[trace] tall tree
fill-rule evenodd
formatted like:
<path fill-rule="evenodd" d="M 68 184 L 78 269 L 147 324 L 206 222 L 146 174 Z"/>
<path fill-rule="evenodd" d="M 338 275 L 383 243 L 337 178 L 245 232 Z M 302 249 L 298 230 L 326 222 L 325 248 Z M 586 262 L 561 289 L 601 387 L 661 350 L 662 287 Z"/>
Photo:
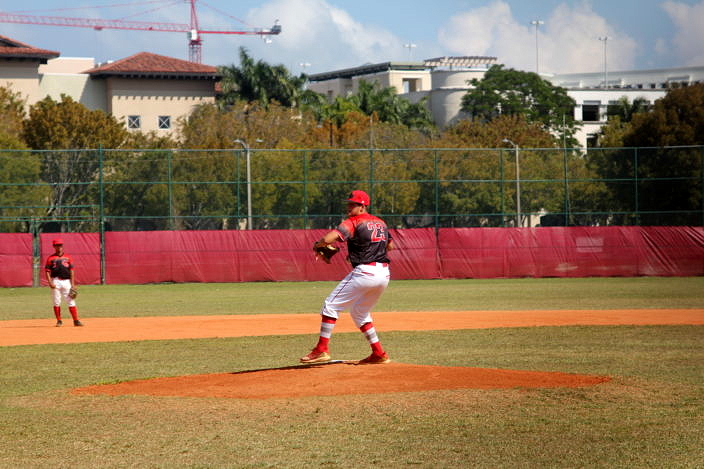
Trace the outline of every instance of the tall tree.
<path fill-rule="evenodd" d="M 702 148 L 669 148 L 691 145 L 704 145 L 704 84 L 695 84 L 687 87 L 672 89 L 662 98 L 656 101 L 651 111 L 646 113 L 636 113 L 621 135 L 619 143 L 626 147 L 642 147 L 590 152 L 589 160 L 601 177 L 613 181 L 609 183 L 614 203 L 621 212 L 641 212 L 639 218 L 628 221 L 635 223 L 666 224 L 700 224 L 702 207 Z"/>
<path fill-rule="evenodd" d="M 287 107 L 296 107 L 300 105 L 306 80 L 305 75 L 295 76 L 291 75 L 284 65 L 271 65 L 261 60 L 256 61 L 250 56 L 245 48 L 241 47 L 239 51 L 240 65 L 218 66 L 218 70 L 221 75 L 222 96 L 220 100 L 221 105 L 231 105 L 238 101 L 255 102 L 267 107 L 273 100 Z"/>
<path fill-rule="evenodd" d="M 570 145 L 576 145 L 574 138 L 576 127 L 573 114 L 575 103 L 574 99 L 568 96 L 566 89 L 555 86 L 535 73 L 503 68 L 503 65 L 493 65 L 485 74 L 482 79 L 472 79 L 469 83 L 473 87 L 463 96 L 461 109 L 471 114 L 472 118 L 487 122 L 503 115 L 521 115 L 528 121 L 540 123 L 554 136 L 568 140 Z"/>
<path fill-rule="evenodd" d="M 90 183 L 96 182 L 100 164 L 96 149 L 100 147 L 107 148 L 120 148 L 127 136 L 127 129 L 113 117 L 99 110 L 91 110 L 63 94 L 60 103 L 48 97 L 36 103 L 30 107 L 29 117 L 24 123 L 22 135 L 28 146 L 34 150 L 54 150 L 41 153 L 41 175 L 43 180 L 51 184 L 52 192 L 46 215 L 54 217 L 70 216 L 79 219 L 93 211 L 87 206 L 96 205 L 95 186 Z"/>
<path fill-rule="evenodd" d="M 4 135 L 11 138 L 17 139 L 21 138 L 23 120 L 25 119 L 25 113 L 24 109 L 25 103 L 20 94 L 13 91 L 9 88 L 0 86 L 0 135 Z"/>

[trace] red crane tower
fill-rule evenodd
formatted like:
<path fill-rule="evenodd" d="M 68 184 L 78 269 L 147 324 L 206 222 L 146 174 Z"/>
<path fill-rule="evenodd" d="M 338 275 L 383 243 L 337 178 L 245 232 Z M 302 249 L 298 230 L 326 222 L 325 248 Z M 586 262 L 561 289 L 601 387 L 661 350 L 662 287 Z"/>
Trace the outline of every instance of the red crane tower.
<path fill-rule="evenodd" d="M 189 48 L 189 60 L 198 63 L 202 62 L 202 34 L 254 35 L 263 36 L 279 35 L 282 29 L 277 20 L 271 28 L 267 29 L 260 28 L 251 30 L 230 30 L 226 31 L 212 30 L 201 30 L 198 23 L 196 4 L 197 0 L 184 0 L 190 3 L 190 24 L 148 22 L 140 21 L 109 20 L 99 19 L 50 16 L 36 16 L 15 14 L 0 12 L 0 23 L 11 23 L 90 28 L 97 30 L 108 29 L 113 29 L 187 33 Z"/>

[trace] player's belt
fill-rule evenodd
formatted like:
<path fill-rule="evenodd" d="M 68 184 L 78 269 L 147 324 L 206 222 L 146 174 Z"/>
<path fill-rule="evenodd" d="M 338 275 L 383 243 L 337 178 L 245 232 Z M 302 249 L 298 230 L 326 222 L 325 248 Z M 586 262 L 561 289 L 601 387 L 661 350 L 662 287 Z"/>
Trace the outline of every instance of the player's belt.
<path fill-rule="evenodd" d="M 376 266 L 387 267 L 388 267 L 388 263 L 375 262 L 371 262 L 364 265 Z"/>

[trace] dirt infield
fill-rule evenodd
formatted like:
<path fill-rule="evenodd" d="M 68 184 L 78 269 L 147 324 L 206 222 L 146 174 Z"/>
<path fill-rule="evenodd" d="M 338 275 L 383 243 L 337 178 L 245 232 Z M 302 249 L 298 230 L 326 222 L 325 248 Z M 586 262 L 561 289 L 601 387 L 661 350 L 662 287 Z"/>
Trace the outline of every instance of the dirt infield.
<path fill-rule="evenodd" d="M 91 386 L 74 390 L 73 394 L 139 395 L 266 399 L 312 396 L 330 396 L 350 394 L 371 394 L 471 388 L 480 389 L 581 387 L 594 385 L 610 381 L 608 377 L 548 372 L 490 369 L 463 367 L 446 367 L 393 363 L 381 365 L 340 364 L 301 366 L 233 373 L 197 375 L 140 380 L 106 385 Z"/>
<path fill-rule="evenodd" d="M 141 394 L 161 396 L 221 397 L 236 398 L 264 398 L 421 391 L 442 389 L 475 388 L 479 389 L 573 387 L 588 386 L 610 381 L 607 377 L 547 372 L 485 369 L 465 367 L 436 367 L 397 363 L 361 366 L 344 363 L 326 365 L 289 367 L 231 373 L 160 378 L 81 388 L 72 392 L 79 394 Z M 318 335 L 319 315 L 263 314 L 258 315 L 115 318 L 87 318 L 83 328 L 68 326 L 55 328 L 51 319 L 0 321 L 0 346 L 10 346 L 36 344 L 102 342 L 303 334 Z M 489 311 L 431 312 L 383 312 L 373 314 L 378 331 L 441 330 L 544 326 L 585 325 L 704 325 L 704 309 L 643 309 L 635 310 Z M 336 333 L 357 331 L 347 316 L 335 328 Z"/>
<path fill-rule="evenodd" d="M 68 320 L 62 328 L 55 328 L 53 318 L 41 319 L 0 321 L 0 346 L 153 340 L 307 334 L 319 334 L 319 314 L 258 314 L 254 315 L 142 317 L 128 318 L 81 318 L 87 327 L 78 328 L 71 326 Z M 704 309 L 639 309 L 635 310 L 565 310 L 418 312 L 374 312 L 374 324 L 379 332 L 396 331 L 478 329 L 508 327 L 584 325 L 666 325 L 683 324 L 704 325 Z M 336 333 L 357 331 L 347 314 L 343 316 L 334 329 Z"/>

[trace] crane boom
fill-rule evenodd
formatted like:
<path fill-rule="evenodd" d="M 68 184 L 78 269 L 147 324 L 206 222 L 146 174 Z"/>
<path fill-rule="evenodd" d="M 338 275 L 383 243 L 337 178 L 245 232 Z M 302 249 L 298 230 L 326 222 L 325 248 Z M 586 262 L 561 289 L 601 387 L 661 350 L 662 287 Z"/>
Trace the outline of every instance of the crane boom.
<path fill-rule="evenodd" d="M 69 17 L 23 15 L 0 12 L 0 23 L 34 24 L 39 25 L 73 27 L 91 28 L 96 30 L 109 29 L 152 31 L 159 32 L 177 32 L 188 33 L 189 41 L 189 59 L 194 62 L 201 63 L 201 50 L 202 42 L 200 34 L 254 35 L 264 36 L 281 34 L 281 26 L 276 22 L 270 29 L 238 30 L 199 30 L 195 6 L 196 0 L 190 0 L 191 6 L 191 24 L 116 20 Z"/>
<path fill-rule="evenodd" d="M 143 30 L 152 31 L 175 32 L 186 32 L 190 31 L 190 26 L 186 24 L 170 23 L 161 23 L 134 21 L 113 20 L 67 17 L 44 16 L 18 15 L 0 12 L 0 22 L 5 23 L 34 24 L 40 25 L 61 26 L 92 28 L 98 30 L 104 29 Z"/>

